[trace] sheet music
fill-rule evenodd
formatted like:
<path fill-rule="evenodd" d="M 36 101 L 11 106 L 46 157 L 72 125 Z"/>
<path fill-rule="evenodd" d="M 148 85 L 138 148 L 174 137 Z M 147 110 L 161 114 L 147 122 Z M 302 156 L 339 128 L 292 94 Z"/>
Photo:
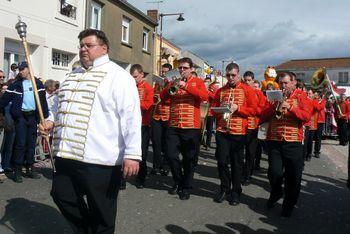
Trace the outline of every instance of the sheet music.
<path fill-rule="evenodd" d="M 172 81 L 177 80 L 181 78 L 181 76 L 178 70 L 179 69 L 174 69 L 172 70 L 171 70 L 165 73 L 166 78 L 170 81 Z"/>
<path fill-rule="evenodd" d="M 266 90 L 266 96 L 268 101 L 283 101 L 283 95 L 282 90 Z"/>

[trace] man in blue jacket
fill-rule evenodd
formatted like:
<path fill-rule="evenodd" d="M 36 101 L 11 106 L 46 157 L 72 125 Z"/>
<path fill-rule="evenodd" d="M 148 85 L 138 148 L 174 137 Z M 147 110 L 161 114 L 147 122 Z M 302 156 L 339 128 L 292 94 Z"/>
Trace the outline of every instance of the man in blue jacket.
<path fill-rule="evenodd" d="M 16 79 L 8 88 L 0 99 L 0 113 L 4 114 L 4 109 L 10 101 L 12 103 L 10 111 L 15 123 L 16 140 L 15 138 L 13 155 L 15 167 L 14 178 L 15 182 L 20 183 L 23 181 L 22 176 L 22 168 L 25 161 L 26 171 L 26 176 L 35 179 L 41 178 L 33 169 L 35 149 L 37 134 L 37 125 L 39 121 L 39 115 L 34 96 L 33 88 L 27 62 L 22 62 L 18 67 L 19 73 Z M 43 111 L 44 117 L 48 117 L 48 108 L 45 93 L 45 89 L 42 83 L 39 79 L 35 79 Z"/>

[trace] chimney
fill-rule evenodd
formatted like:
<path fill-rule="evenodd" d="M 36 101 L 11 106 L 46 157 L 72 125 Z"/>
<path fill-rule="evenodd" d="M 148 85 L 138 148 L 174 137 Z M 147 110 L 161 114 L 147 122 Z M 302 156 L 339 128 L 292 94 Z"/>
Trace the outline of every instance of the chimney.
<path fill-rule="evenodd" d="M 158 22 L 158 10 L 154 9 L 150 10 L 147 10 L 147 15 L 156 22 Z"/>

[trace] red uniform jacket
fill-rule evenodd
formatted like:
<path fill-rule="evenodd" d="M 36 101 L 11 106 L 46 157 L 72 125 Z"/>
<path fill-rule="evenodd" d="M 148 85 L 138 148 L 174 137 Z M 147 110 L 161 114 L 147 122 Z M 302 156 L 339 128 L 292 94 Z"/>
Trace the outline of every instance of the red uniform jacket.
<path fill-rule="evenodd" d="M 159 104 L 154 106 L 153 115 L 153 119 L 157 120 L 157 121 L 161 120 L 162 121 L 167 121 L 169 120 L 170 110 L 170 99 L 166 100 L 167 101 L 161 100 L 161 102 Z M 154 88 L 154 95 L 159 95 L 159 99 L 160 98 L 160 94 L 163 88 L 161 88 L 157 83 Z"/>
<path fill-rule="evenodd" d="M 316 122 L 321 123 L 325 123 L 325 112 L 326 100 L 322 99 L 317 101 L 317 108 L 316 108 L 318 112 L 318 121 Z"/>
<path fill-rule="evenodd" d="M 310 119 L 309 121 L 304 123 L 304 126 L 306 126 L 310 127 L 311 123 L 312 113 L 313 115 L 314 110 L 313 103 L 313 99 L 310 99 L 308 96 L 307 98 L 308 105 L 309 107 L 310 115 Z"/>
<path fill-rule="evenodd" d="M 349 109 L 350 111 L 350 106 L 347 101 L 343 101 L 345 102 L 341 102 L 335 105 L 337 105 L 340 107 L 335 106 L 336 115 L 338 119 L 348 119 L 349 113 L 350 113 Z M 340 110 L 342 114 L 343 115 L 340 115 L 339 110 L 340 108 Z"/>
<path fill-rule="evenodd" d="M 266 104 L 266 100 L 267 100 L 265 96 L 261 90 L 255 89 L 255 91 L 257 99 L 258 106 L 257 107 L 256 115 L 251 117 L 248 117 L 248 129 L 257 129 L 259 126 L 259 121 L 260 121 L 259 117 Z"/>
<path fill-rule="evenodd" d="M 209 102 L 209 107 L 208 116 L 213 116 L 214 113 L 212 112 L 210 108 L 211 108 L 213 101 L 215 97 L 215 95 L 219 88 L 215 83 L 211 83 L 208 88 Z"/>
<path fill-rule="evenodd" d="M 310 130 L 317 130 L 318 126 L 317 127 L 319 117 L 319 113 L 318 108 L 319 105 L 318 100 L 314 99 L 312 99 L 311 102 L 310 109 L 309 107 L 311 115 L 310 122 Z M 312 112 L 311 110 L 312 108 Z"/>
<path fill-rule="evenodd" d="M 145 81 L 143 80 L 137 84 L 138 93 L 139 93 L 140 102 L 142 118 L 142 126 L 145 126 L 150 124 L 151 115 L 151 111 L 153 103 L 153 98 L 154 94 L 152 86 L 151 86 Z"/>
<path fill-rule="evenodd" d="M 279 141 L 296 142 L 302 142 L 304 133 L 303 128 L 304 123 L 310 121 L 310 110 L 309 103 L 307 99 L 306 93 L 299 89 L 296 89 L 286 101 L 291 104 L 291 109 L 280 119 L 275 118 L 275 110 L 276 106 L 269 103 L 266 107 L 261 114 L 261 120 L 269 120 L 269 126 L 267 134 L 267 140 Z"/>
<path fill-rule="evenodd" d="M 247 118 L 256 114 L 257 108 L 257 98 L 254 89 L 247 85 L 243 83 L 239 83 L 233 88 L 227 84 L 218 90 L 216 94 L 215 98 L 213 102 L 213 107 L 217 107 L 229 104 L 233 102 L 238 105 L 238 110 L 232 114 L 227 122 L 223 117 L 223 114 L 215 114 L 216 120 L 217 131 L 234 135 L 245 135 L 247 131 Z"/>
<path fill-rule="evenodd" d="M 186 129 L 200 129 L 200 105 L 202 101 L 208 101 L 208 92 L 206 88 L 203 80 L 197 77 L 190 76 L 187 81 L 184 89 L 179 89 L 175 95 L 169 95 L 169 89 L 172 85 L 167 86 L 161 93 L 161 99 L 164 99 L 164 101 L 171 99 L 170 109 L 169 126 L 172 127 Z"/>

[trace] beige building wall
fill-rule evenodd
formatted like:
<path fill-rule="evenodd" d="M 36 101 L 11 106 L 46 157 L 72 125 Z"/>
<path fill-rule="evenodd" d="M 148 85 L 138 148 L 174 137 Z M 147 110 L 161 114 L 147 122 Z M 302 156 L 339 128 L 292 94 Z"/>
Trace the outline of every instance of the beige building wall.
<path fill-rule="evenodd" d="M 162 62 L 161 64 L 169 63 L 176 69 L 177 65 L 176 61 L 178 60 L 181 53 L 181 48 L 178 47 L 164 38 L 163 37 L 162 44 Z M 154 69 L 154 73 L 158 75 L 159 75 L 159 69 L 160 47 L 160 38 L 158 34 L 155 38 L 155 42 Z"/>

